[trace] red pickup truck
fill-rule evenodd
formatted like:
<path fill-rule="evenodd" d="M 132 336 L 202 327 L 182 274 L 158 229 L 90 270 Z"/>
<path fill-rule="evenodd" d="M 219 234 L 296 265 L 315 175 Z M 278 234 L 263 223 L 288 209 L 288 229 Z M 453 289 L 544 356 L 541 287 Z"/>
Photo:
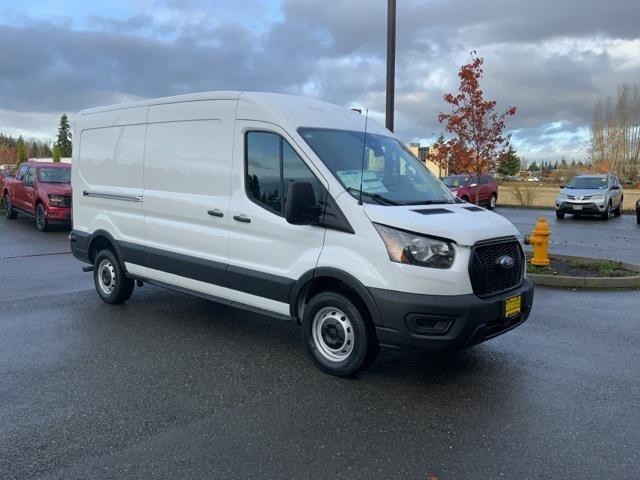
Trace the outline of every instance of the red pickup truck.
<path fill-rule="evenodd" d="M 7 219 L 15 219 L 19 213 L 35 217 L 36 225 L 40 231 L 46 231 L 51 224 L 71 224 L 71 166 L 67 164 L 29 161 L 22 164 L 14 177 L 5 177 L 3 184 L 3 205 Z"/>

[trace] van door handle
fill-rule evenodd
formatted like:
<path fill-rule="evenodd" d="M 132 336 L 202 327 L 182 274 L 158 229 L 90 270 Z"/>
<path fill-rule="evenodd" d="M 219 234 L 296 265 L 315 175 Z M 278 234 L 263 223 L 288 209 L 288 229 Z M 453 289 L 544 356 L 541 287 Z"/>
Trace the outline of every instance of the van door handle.
<path fill-rule="evenodd" d="M 251 221 L 251 220 L 247 215 L 243 214 L 239 215 L 234 215 L 234 220 L 244 223 L 250 223 Z"/>
<path fill-rule="evenodd" d="M 214 209 L 212 210 L 208 210 L 208 214 L 215 217 L 224 217 L 224 216 L 223 212 L 218 209 Z"/>

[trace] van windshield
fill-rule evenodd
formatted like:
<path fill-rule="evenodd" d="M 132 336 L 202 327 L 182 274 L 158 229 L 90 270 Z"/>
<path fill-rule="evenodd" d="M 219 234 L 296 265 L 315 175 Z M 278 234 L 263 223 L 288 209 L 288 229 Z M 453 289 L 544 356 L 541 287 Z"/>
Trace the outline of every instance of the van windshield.
<path fill-rule="evenodd" d="M 456 203 L 455 198 L 445 186 L 403 145 L 394 138 L 367 132 L 363 167 L 363 150 L 364 132 L 331 129 L 299 128 L 299 133 L 320 159 L 348 191 L 355 197 L 359 197 L 361 185 L 363 202 L 387 205 L 407 205 Z"/>

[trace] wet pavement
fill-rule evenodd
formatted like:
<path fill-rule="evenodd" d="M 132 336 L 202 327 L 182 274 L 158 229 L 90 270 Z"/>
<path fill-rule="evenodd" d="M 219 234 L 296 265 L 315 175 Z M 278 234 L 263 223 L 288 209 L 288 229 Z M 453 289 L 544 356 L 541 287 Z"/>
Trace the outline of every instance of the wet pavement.
<path fill-rule="evenodd" d="M 520 231 L 523 235 L 529 234 L 535 225 L 539 217 L 545 217 L 551 231 L 550 244 L 550 252 L 561 254 L 618 260 L 640 265 L 640 226 L 636 222 L 636 216 L 627 214 L 616 217 L 612 216 L 607 222 L 597 217 L 575 217 L 568 214 L 563 221 L 555 218 L 555 212 L 551 210 L 508 208 L 499 208 L 495 211 L 508 218 Z"/>
<path fill-rule="evenodd" d="M 449 357 L 382 353 L 371 369 L 351 381 L 321 374 L 305 356 L 297 325 L 150 286 L 137 288 L 130 302 L 119 307 L 103 304 L 93 289 L 91 275 L 80 271 L 81 265 L 67 253 L 67 232 L 38 233 L 29 220 L 0 221 L 0 479 L 144 478 L 406 478 L 425 479 L 431 474 L 439 479 L 638 478 L 640 464 L 640 291 L 568 291 L 537 288 L 533 314 L 523 326 L 491 341 Z"/>

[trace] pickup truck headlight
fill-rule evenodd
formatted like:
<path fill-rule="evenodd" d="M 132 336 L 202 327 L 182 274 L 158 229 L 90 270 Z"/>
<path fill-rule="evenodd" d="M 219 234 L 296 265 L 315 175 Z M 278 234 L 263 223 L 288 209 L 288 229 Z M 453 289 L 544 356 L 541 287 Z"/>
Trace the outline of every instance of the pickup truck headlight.
<path fill-rule="evenodd" d="M 432 238 L 421 235 L 408 232 L 377 224 L 374 225 L 384 242 L 391 260 L 395 262 L 433 268 L 445 269 L 450 268 L 453 263 L 455 256 L 455 251 L 452 242 L 444 240 Z"/>
<path fill-rule="evenodd" d="M 64 203 L 64 197 L 60 195 L 53 194 L 49 194 L 49 201 L 50 205 L 55 206 L 62 206 Z"/>

